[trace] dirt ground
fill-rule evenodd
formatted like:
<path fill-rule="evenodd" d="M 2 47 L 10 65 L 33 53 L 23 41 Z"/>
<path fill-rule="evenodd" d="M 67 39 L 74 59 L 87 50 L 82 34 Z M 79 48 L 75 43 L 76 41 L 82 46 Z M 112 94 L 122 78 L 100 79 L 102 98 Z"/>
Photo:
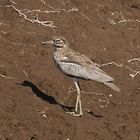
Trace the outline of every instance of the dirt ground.
<path fill-rule="evenodd" d="M 0 140 L 140 140 L 140 0 L 135 0 L 67 0 L 0 0 Z M 82 102 L 84 110 L 84 117 L 74 117 L 64 112 L 68 110 L 73 110 L 76 97 L 75 88 L 72 81 L 66 76 L 61 73 L 56 67 L 53 61 L 52 57 L 54 49 L 51 46 L 45 47 L 41 45 L 41 42 L 52 38 L 54 36 L 63 36 L 68 40 L 70 47 L 88 56 L 94 61 L 99 64 L 101 68 L 115 79 L 114 83 L 122 90 L 118 94 L 102 84 L 92 81 L 81 81 L 82 95 Z"/>

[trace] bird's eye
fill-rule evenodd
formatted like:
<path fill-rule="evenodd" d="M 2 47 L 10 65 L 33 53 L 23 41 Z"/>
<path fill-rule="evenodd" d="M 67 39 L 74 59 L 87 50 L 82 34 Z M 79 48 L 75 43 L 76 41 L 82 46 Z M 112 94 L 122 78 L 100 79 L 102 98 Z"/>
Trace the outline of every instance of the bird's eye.
<path fill-rule="evenodd" d="M 60 40 L 56 40 L 56 42 L 62 42 Z"/>
<path fill-rule="evenodd" d="M 59 39 L 57 39 L 56 38 L 55 43 L 62 43 L 63 41 Z"/>

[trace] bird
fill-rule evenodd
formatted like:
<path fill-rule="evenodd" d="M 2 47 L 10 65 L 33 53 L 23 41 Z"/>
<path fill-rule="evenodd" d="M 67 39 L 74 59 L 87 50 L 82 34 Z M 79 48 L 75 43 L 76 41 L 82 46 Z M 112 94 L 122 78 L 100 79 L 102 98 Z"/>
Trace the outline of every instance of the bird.
<path fill-rule="evenodd" d="M 82 79 L 96 81 L 104 84 L 114 90 L 118 92 L 120 92 L 120 89 L 114 84 L 113 83 L 114 79 L 105 72 L 99 68 L 99 66 L 88 57 L 70 48 L 68 42 L 64 37 L 60 36 L 61 37 L 55 37 L 51 40 L 42 42 L 42 45 L 50 44 L 55 48 L 54 50 L 53 57 L 54 61 L 64 74 L 71 78 L 73 81 L 76 88 L 77 93 L 77 97 L 74 111 L 72 112 L 66 112 L 73 115 L 74 116 L 78 116 L 78 117 L 83 115 L 83 112 L 81 100 L 81 95 L 80 90 L 81 92 L 80 85 L 80 80 Z"/>

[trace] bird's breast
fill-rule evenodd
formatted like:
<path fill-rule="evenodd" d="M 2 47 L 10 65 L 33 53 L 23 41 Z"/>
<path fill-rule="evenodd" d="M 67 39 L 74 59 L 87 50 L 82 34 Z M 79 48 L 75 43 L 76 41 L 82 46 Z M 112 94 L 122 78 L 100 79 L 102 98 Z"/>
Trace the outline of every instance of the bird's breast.
<path fill-rule="evenodd" d="M 54 60 L 57 64 L 61 61 L 62 57 L 62 53 L 57 51 L 55 52 L 54 52 L 53 56 Z"/>

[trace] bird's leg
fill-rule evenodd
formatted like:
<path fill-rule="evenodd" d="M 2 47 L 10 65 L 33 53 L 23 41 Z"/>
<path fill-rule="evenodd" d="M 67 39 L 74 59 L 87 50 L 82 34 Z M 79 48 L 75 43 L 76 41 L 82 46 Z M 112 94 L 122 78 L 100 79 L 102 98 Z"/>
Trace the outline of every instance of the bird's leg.
<path fill-rule="evenodd" d="M 83 114 L 82 105 L 81 101 L 81 97 L 79 99 L 79 105 L 80 113 L 79 113 L 81 117 Z M 81 96 L 81 94 L 79 95 Z"/>
<path fill-rule="evenodd" d="M 75 112 L 67 112 L 65 113 L 72 114 L 74 116 L 82 116 L 83 114 L 82 106 L 81 101 L 81 96 L 80 89 L 79 85 L 77 81 L 74 81 L 74 83 L 76 87 L 77 92 L 77 96 L 75 108 Z M 79 114 L 78 111 L 78 106 L 79 108 Z"/>
<path fill-rule="evenodd" d="M 73 116 L 77 116 L 78 117 L 83 115 L 82 105 L 81 100 L 81 96 L 80 89 L 78 81 L 74 81 L 74 83 L 76 87 L 77 93 L 77 97 L 76 101 L 75 110 L 74 112 L 67 112 L 65 113 L 72 114 Z M 78 111 L 78 106 L 79 108 L 79 114 Z"/>
<path fill-rule="evenodd" d="M 77 81 L 74 82 L 74 83 L 76 87 L 77 91 L 77 96 L 75 108 L 75 112 L 74 116 L 82 116 L 83 114 L 81 100 L 81 95 L 79 85 Z M 78 115 L 78 105 L 79 107 L 79 111 L 80 111 Z"/>
<path fill-rule="evenodd" d="M 80 96 L 80 90 L 79 86 L 77 82 L 74 82 L 74 83 L 76 87 L 77 92 L 77 96 L 75 108 L 75 113 L 78 113 L 78 108 Z"/>

